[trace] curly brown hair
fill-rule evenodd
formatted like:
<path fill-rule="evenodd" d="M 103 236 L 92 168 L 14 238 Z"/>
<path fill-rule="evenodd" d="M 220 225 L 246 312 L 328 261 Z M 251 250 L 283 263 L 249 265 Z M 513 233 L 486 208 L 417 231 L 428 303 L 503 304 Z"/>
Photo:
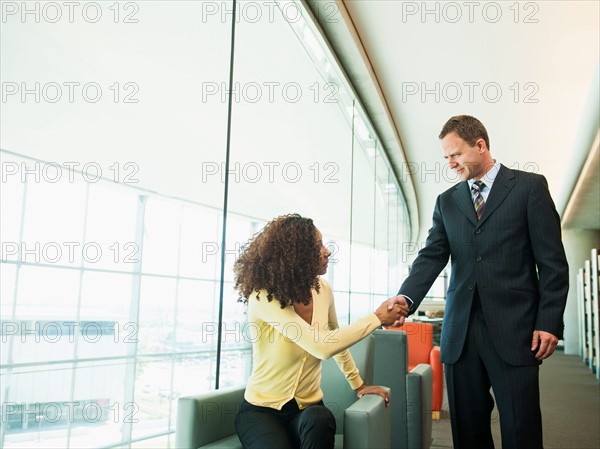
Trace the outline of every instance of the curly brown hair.
<path fill-rule="evenodd" d="M 242 248 L 242 253 L 234 264 L 235 282 L 234 288 L 241 294 L 240 301 L 247 302 L 250 295 L 263 289 L 267 290 L 267 300 L 272 302 L 273 296 L 281 303 L 281 309 L 292 303 L 310 304 L 311 288 L 320 291 L 318 278 L 319 270 L 320 244 L 317 240 L 317 230 L 312 219 L 303 217 L 298 214 L 290 214 L 275 218 L 249 240 Z"/>

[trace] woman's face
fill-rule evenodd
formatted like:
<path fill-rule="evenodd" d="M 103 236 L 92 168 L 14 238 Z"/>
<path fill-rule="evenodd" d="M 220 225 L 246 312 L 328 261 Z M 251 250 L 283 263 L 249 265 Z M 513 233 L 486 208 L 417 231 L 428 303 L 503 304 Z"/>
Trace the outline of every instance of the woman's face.
<path fill-rule="evenodd" d="M 321 232 L 317 229 L 316 234 L 317 243 L 320 245 L 319 269 L 318 275 L 322 275 L 326 273 L 328 264 L 328 259 L 331 254 L 327 247 L 325 247 L 322 241 L 322 236 Z"/>

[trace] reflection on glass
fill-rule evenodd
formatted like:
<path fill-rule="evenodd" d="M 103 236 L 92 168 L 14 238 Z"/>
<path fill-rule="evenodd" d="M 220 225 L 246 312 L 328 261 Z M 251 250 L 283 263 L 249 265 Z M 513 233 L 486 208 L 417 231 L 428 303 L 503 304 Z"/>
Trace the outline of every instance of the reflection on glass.
<path fill-rule="evenodd" d="M 215 338 L 217 326 L 218 288 L 218 282 L 213 282 L 186 280 L 181 280 L 178 285 L 179 290 L 178 299 L 176 333 L 175 352 L 184 353 L 195 351 L 207 351 L 216 348 L 216 342 Z"/>
<path fill-rule="evenodd" d="M 0 315 L 3 321 L 12 319 L 13 315 L 13 301 L 15 293 L 16 270 L 16 266 L 3 263 L 0 263 Z M 3 365 L 5 358 L 5 350 L 0 355 Z"/>
<path fill-rule="evenodd" d="M 135 395 L 135 401 L 129 405 L 129 417 L 133 427 L 132 437 L 136 439 L 156 434 L 158 429 L 168 429 L 171 410 L 175 405 L 180 393 L 173 385 L 172 380 L 173 367 L 170 359 L 155 360 L 138 362 L 136 366 Z"/>
<path fill-rule="evenodd" d="M 156 273 L 174 275 L 178 273 L 178 255 L 180 235 L 181 207 L 179 204 L 159 199 L 152 198 L 146 203 L 144 226 L 144 236 L 143 249 L 144 253 L 143 270 L 147 273 Z"/>
<path fill-rule="evenodd" d="M 135 238 L 137 202 L 138 196 L 136 191 L 119 188 L 113 184 L 105 183 L 97 183 L 90 186 L 87 208 L 86 232 L 85 236 L 86 245 L 90 247 L 90 255 L 83 260 L 89 268 L 116 270 L 131 271 L 141 256 L 139 244 Z M 100 249 L 100 257 L 92 258 L 92 251 L 94 246 Z"/>
<path fill-rule="evenodd" d="M 190 205 L 183 208 L 180 222 L 181 230 L 181 235 L 179 251 L 179 272 L 181 276 L 209 279 L 215 279 L 219 276 L 220 259 L 218 259 L 220 242 L 220 216 L 218 211 L 203 207 Z"/>
<path fill-rule="evenodd" d="M 128 421 L 135 418 L 135 406 L 125 401 L 125 375 L 128 363 L 124 360 L 109 362 L 105 361 L 91 362 L 79 364 L 76 368 L 73 396 L 74 409 L 76 413 L 70 428 L 71 445 L 75 447 L 89 448 L 107 446 L 122 441 L 124 436 L 123 430 Z"/>
<path fill-rule="evenodd" d="M 97 319 L 117 321 L 121 327 L 125 325 L 129 318 L 129 311 L 132 292 L 132 280 L 131 276 L 124 273 L 112 273 L 88 271 L 82 275 L 81 302 L 80 318 L 87 320 Z"/>
<path fill-rule="evenodd" d="M 174 331 L 173 327 L 175 310 L 176 284 L 176 280 L 167 278 L 148 276 L 143 276 L 141 286 L 139 324 L 139 338 L 138 351 L 140 354 L 155 353 L 170 353 L 174 345 Z"/>
<path fill-rule="evenodd" d="M 21 164 L 23 161 L 9 153 L 3 152 L 0 155 L 0 162 L 2 165 L 2 187 L 0 190 L 0 228 L 2 231 L 2 260 L 18 260 L 21 246 L 20 233 L 21 228 L 20 224 L 23 201 L 23 193 L 25 184 L 20 173 Z"/>
<path fill-rule="evenodd" d="M 43 178 L 36 182 L 27 181 L 27 194 L 25 212 L 23 220 L 23 253 L 20 259 L 25 262 L 36 263 L 71 265 L 79 265 L 84 251 L 90 251 L 84 255 L 92 260 L 100 256 L 94 247 L 85 248 L 82 242 L 84 227 L 85 207 L 87 192 L 85 182 L 70 182 L 65 176 L 56 182 L 44 182 Z M 34 166 L 40 162 L 33 162 Z"/>
<path fill-rule="evenodd" d="M 42 319 L 73 320 L 76 316 L 79 282 L 79 273 L 74 270 L 65 270 L 55 267 L 50 268 L 30 265 L 20 267 L 16 313 L 17 318 L 30 319 Z"/>
<path fill-rule="evenodd" d="M 31 448 L 54 447 L 66 447 L 68 435 L 68 425 L 75 420 L 74 404 L 63 404 L 69 401 L 72 368 L 70 364 L 58 364 L 49 369 L 36 367 L 18 369 L 11 372 L 2 371 L 2 384 L 6 395 L 3 404 L 3 419 L 4 447 L 26 447 Z M 52 388 L 47 387 L 52 384 Z"/>

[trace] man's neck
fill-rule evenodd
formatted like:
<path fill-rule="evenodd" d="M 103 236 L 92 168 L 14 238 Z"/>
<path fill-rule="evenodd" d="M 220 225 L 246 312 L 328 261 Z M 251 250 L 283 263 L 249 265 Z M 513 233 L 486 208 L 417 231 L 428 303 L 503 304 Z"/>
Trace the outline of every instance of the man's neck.
<path fill-rule="evenodd" d="M 474 177 L 473 179 L 477 180 L 481 180 L 486 174 L 492 170 L 496 163 L 495 159 L 490 161 L 491 162 L 486 162 L 480 175 Z"/>

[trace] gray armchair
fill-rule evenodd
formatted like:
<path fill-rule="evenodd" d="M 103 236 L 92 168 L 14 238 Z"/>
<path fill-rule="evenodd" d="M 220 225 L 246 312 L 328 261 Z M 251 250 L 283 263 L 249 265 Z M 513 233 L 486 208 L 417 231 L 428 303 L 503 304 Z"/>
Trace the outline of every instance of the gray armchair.
<path fill-rule="evenodd" d="M 336 448 L 386 449 L 391 447 L 391 429 L 392 407 L 385 407 L 382 397 L 368 394 L 358 401 L 333 359 L 323 362 L 322 388 L 324 392 L 324 402 L 334 413 L 337 423 Z M 235 432 L 234 423 L 237 412 L 244 393 L 244 386 L 223 389 L 192 397 L 183 397 L 178 400 L 178 408 L 176 428 L 176 447 L 181 448 L 242 448 Z M 352 347 L 351 351 L 365 383 L 372 383 L 375 337 L 369 336 Z"/>
<path fill-rule="evenodd" d="M 431 411 L 432 397 L 432 373 L 431 366 L 426 364 L 417 365 L 412 371 L 408 372 L 408 350 L 406 334 L 402 331 L 376 330 L 373 334 L 376 342 L 375 347 L 375 358 L 373 378 L 373 383 L 377 385 L 385 385 L 391 388 L 394 397 L 391 402 L 392 414 L 392 448 L 397 449 L 429 449 L 432 439 L 432 415 Z"/>
<path fill-rule="evenodd" d="M 212 448 L 242 448 L 241 444 L 235 431 L 234 424 L 235 418 L 246 387 L 240 386 L 218 390 L 195 396 L 183 397 L 178 398 L 178 406 L 176 428 L 176 447 L 181 449 Z"/>
<path fill-rule="evenodd" d="M 385 407 L 384 400 L 380 396 L 372 395 L 365 395 L 362 399 L 357 401 L 356 394 L 349 386 L 343 374 L 333 358 L 322 362 L 322 387 L 325 405 L 333 412 L 336 419 L 336 448 L 361 448 L 368 449 L 391 448 L 391 407 Z M 350 350 L 364 382 L 368 385 L 373 385 L 375 346 L 375 338 L 371 335 L 353 346 Z M 392 392 L 388 391 L 392 401 Z"/>

